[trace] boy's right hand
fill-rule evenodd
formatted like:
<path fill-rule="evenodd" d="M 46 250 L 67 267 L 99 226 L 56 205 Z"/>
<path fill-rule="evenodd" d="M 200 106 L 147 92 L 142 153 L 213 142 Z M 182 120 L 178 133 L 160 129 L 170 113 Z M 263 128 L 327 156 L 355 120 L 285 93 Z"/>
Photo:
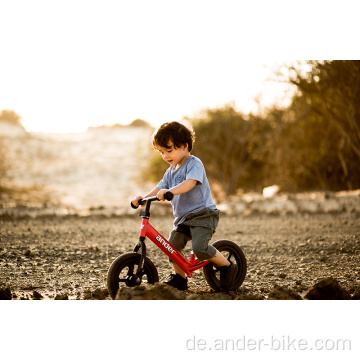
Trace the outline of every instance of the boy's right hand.
<path fill-rule="evenodd" d="M 139 200 L 143 199 L 143 198 L 142 196 L 138 196 L 132 200 L 131 203 L 136 207 L 140 206 L 139 205 Z M 144 206 L 143 204 L 142 206 Z"/>

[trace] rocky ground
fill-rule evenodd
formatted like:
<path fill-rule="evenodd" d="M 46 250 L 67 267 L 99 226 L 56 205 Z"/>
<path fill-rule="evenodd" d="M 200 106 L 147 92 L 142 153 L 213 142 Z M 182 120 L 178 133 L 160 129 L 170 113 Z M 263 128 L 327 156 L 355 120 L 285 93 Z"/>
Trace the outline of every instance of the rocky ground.
<path fill-rule="evenodd" d="M 256 299 L 303 298 L 310 287 L 322 279 L 332 277 L 348 295 L 354 299 L 359 298 L 360 282 L 359 256 L 360 252 L 360 214 L 356 212 L 317 213 L 301 213 L 281 215 L 260 214 L 244 215 L 223 215 L 213 240 L 225 238 L 231 239 L 242 247 L 248 262 L 248 271 L 243 285 L 236 291 L 225 294 L 217 294 L 212 291 L 205 281 L 202 271 L 197 271 L 189 282 L 189 289 L 185 297 L 190 299 L 201 298 L 226 299 Z M 107 270 L 114 259 L 121 254 L 132 250 L 137 241 L 140 219 L 135 213 L 131 216 L 85 216 L 54 216 L 18 219 L 7 216 L 0 217 L 0 284 L 1 296 L 16 299 L 110 299 L 106 287 Z M 156 265 L 159 273 L 160 281 L 164 280 L 171 270 L 166 257 L 148 240 L 148 255 Z M 171 229 L 172 217 L 168 215 L 159 216 L 155 214 L 151 219 L 152 224 L 166 237 Z M 131 298 L 127 294 L 124 298 Z"/>

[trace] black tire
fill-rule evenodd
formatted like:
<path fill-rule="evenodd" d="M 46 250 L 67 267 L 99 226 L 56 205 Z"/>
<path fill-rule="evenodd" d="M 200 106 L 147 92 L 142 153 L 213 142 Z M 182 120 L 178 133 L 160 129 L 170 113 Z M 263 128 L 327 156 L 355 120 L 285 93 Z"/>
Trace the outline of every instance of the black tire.
<path fill-rule="evenodd" d="M 239 246 L 233 242 L 228 240 L 218 240 L 211 244 L 213 246 L 227 258 L 237 265 L 238 269 L 233 285 L 227 289 L 222 288 L 220 285 L 220 273 L 213 263 L 211 262 L 204 267 L 203 270 L 205 278 L 211 288 L 216 291 L 226 291 L 235 290 L 239 288 L 244 281 L 247 269 L 247 265 L 245 256 L 243 252 Z"/>
<path fill-rule="evenodd" d="M 119 289 L 121 283 L 125 286 L 127 285 L 126 282 L 127 277 L 136 274 L 136 273 L 140 259 L 140 253 L 125 253 L 120 256 L 113 261 L 108 271 L 107 278 L 107 287 L 111 298 L 114 300 Z M 158 273 L 156 267 L 149 258 L 145 257 L 144 266 L 143 272 L 139 275 L 141 278 L 141 283 L 148 283 L 153 284 L 159 281 Z"/>

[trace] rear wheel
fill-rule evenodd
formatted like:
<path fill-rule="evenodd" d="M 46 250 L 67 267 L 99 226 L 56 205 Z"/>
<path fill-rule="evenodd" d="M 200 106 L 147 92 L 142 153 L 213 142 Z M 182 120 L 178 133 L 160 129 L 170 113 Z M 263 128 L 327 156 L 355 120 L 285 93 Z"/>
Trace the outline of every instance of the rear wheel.
<path fill-rule="evenodd" d="M 235 279 L 233 283 L 229 288 L 225 289 L 220 286 L 220 272 L 218 268 L 211 262 L 205 266 L 204 266 L 203 270 L 205 278 L 211 288 L 216 291 L 227 291 L 234 290 L 238 289 L 243 282 L 244 281 L 247 269 L 247 265 L 245 256 L 243 252 L 239 246 L 233 242 L 229 240 L 218 240 L 211 244 L 213 246 L 228 259 L 228 260 L 237 265 L 238 269 Z"/>
<path fill-rule="evenodd" d="M 159 281 L 157 269 L 150 259 L 146 257 L 145 258 L 143 269 L 140 274 L 136 274 L 138 269 L 138 265 L 140 261 L 140 253 L 125 253 L 114 260 L 108 271 L 107 280 L 107 285 L 110 297 L 114 300 L 120 287 L 125 286 L 133 287 L 141 284 L 142 283 L 148 283 L 153 284 Z"/>

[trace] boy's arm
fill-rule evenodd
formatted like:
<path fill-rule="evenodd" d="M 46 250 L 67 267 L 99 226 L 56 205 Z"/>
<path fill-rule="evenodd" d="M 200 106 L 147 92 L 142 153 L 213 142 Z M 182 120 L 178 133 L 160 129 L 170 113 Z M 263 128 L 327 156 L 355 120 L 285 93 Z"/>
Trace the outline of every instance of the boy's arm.
<path fill-rule="evenodd" d="M 158 191 L 156 195 L 159 199 L 160 200 L 164 201 L 164 194 L 169 191 L 173 193 L 175 195 L 182 194 L 187 192 L 194 188 L 197 183 L 197 181 L 196 180 L 188 179 L 178 185 L 170 189 L 163 189 Z"/>
<path fill-rule="evenodd" d="M 134 206 L 138 207 L 139 205 L 138 201 L 141 199 L 149 197 L 156 196 L 159 191 L 159 190 L 156 186 L 153 190 L 144 196 L 138 196 L 131 201 L 132 202 Z"/>
<path fill-rule="evenodd" d="M 159 190 L 156 186 L 154 189 L 143 197 L 144 198 L 155 196 L 156 196 L 159 191 Z"/>

